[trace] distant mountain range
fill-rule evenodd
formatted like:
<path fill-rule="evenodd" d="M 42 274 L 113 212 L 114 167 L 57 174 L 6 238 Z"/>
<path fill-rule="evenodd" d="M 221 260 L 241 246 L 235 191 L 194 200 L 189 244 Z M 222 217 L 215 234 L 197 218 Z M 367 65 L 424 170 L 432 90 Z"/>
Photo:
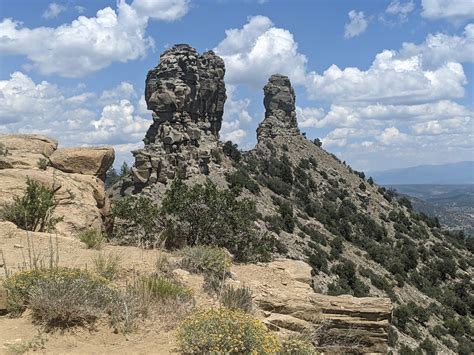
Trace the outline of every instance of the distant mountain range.
<path fill-rule="evenodd" d="M 405 168 L 371 172 L 369 175 L 373 177 L 377 184 L 382 185 L 418 184 L 474 184 L 474 161 L 465 161 L 439 165 L 423 165 Z"/>

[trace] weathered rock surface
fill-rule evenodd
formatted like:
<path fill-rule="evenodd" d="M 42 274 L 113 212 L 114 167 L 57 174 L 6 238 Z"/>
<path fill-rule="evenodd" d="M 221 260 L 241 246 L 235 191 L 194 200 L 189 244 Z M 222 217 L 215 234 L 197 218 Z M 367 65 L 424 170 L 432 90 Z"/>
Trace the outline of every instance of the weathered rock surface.
<path fill-rule="evenodd" d="M 87 175 L 92 175 L 102 177 L 112 165 L 114 161 L 115 155 L 114 149 L 110 147 L 76 147 L 72 148 L 65 148 L 57 149 L 50 157 L 51 165 L 55 168 L 68 173 L 75 173 Z"/>
<path fill-rule="evenodd" d="M 331 296 L 315 293 L 311 286 L 311 267 L 302 261 L 282 259 L 267 264 L 251 265 L 240 265 L 233 268 L 237 280 L 251 288 L 254 296 L 254 301 L 260 310 L 260 316 L 270 329 L 285 333 L 310 331 L 314 336 L 320 350 L 340 352 L 355 350 L 359 352 L 387 352 L 388 330 L 393 305 L 389 299 L 372 297 L 358 298 L 351 296 Z"/>
<path fill-rule="evenodd" d="M 148 108 L 153 111 L 153 122 L 146 134 L 144 141 L 145 148 L 134 151 L 135 163 L 132 169 L 132 174 L 135 186 L 139 190 L 148 185 L 152 185 L 158 182 L 165 183 L 176 176 L 178 170 L 185 178 L 199 173 L 208 174 L 212 151 L 217 148 L 219 133 L 221 126 L 226 95 L 224 80 L 225 69 L 223 60 L 211 51 L 205 53 L 201 55 L 188 45 L 181 44 L 173 47 L 162 54 L 158 65 L 147 74 L 145 96 Z"/>
<path fill-rule="evenodd" d="M 45 136 L 37 135 L 13 134 L 11 135 L 0 135 L 0 169 L 20 168 L 23 169 L 39 169 L 38 164 L 41 159 L 48 159 L 57 148 L 58 142 Z"/>
<path fill-rule="evenodd" d="M 88 228 L 102 228 L 103 224 L 110 218 L 110 202 L 106 194 L 104 183 L 97 175 L 102 174 L 102 169 L 107 169 L 113 161 L 114 153 L 112 148 L 91 149 L 75 148 L 60 149 L 55 151 L 58 143 L 46 137 L 22 135 L 11 135 L 9 136 L 0 136 L 0 140 L 8 149 L 8 155 L 9 161 L 19 161 L 23 158 L 32 163 L 25 165 L 0 168 L 0 205 L 12 202 L 15 196 L 21 196 L 25 190 L 28 178 L 50 187 L 59 187 L 56 196 L 59 202 L 53 216 L 57 217 L 62 216 L 64 221 L 58 223 L 56 228 L 59 233 L 68 235 L 77 233 Z M 56 164 L 59 169 L 49 166 L 44 169 L 39 169 L 35 160 L 38 157 L 50 157 L 52 161 L 62 161 L 53 159 L 55 152 L 69 151 L 63 163 Z M 77 170 L 81 173 L 68 173 L 72 170 Z M 81 167 L 81 169 L 74 169 L 70 167 Z M 76 162 L 71 157 L 78 157 Z M 65 156 L 61 152 L 58 157 Z"/>
<path fill-rule="evenodd" d="M 268 138 L 272 139 L 278 136 L 295 136 L 300 134 L 297 123 L 295 103 L 295 92 L 288 77 L 278 74 L 274 74 L 269 79 L 264 88 L 264 104 L 266 111 L 264 120 L 259 126 L 257 130 L 257 140 Z"/>

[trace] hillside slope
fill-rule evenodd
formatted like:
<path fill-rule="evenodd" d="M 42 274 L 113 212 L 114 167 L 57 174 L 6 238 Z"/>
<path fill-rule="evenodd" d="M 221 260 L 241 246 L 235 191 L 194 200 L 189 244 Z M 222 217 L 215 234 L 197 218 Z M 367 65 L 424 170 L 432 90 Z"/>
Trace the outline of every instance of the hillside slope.
<path fill-rule="evenodd" d="M 218 141 L 223 93 L 220 62 L 211 58 L 205 62 L 217 63 L 206 77 L 216 79 L 215 86 L 207 82 L 201 97 L 189 73 L 198 73 L 203 68 L 186 65 L 189 49 L 178 45 L 164 53 L 160 63 L 147 77 L 148 107 L 154 110 L 154 123 L 147 134 L 144 150 L 134 152 L 136 160 L 131 176 L 112 187 L 110 194 L 115 198 L 131 195 L 149 197 L 159 205 L 169 184 L 177 176 L 181 176 L 189 186 L 209 179 L 222 188 L 228 188 L 255 201 L 260 217 L 258 223 L 260 231 L 265 231 L 279 239 L 279 246 L 275 253 L 294 259 L 306 260 L 313 268 L 313 288 L 318 292 L 333 295 L 350 294 L 356 296 L 388 296 L 396 305 L 389 343 L 392 348 L 406 354 L 412 349 L 419 351 L 468 354 L 474 352 L 472 316 L 474 310 L 473 257 L 472 244 L 441 230 L 434 220 L 414 212 L 406 199 L 399 200 L 389 191 L 376 185 L 362 173 L 355 171 L 300 133 L 297 126 L 294 91 L 288 78 L 280 75 L 273 75 L 264 89 L 265 119 L 257 130 L 258 143 L 255 149 L 242 153 L 231 143 L 222 144 Z M 182 63 L 178 69 L 171 65 L 176 62 Z M 166 105 L 156 104 L 165 99 Z M 151 102 L 148 97 L 155 98 L 156 102 Z"/>

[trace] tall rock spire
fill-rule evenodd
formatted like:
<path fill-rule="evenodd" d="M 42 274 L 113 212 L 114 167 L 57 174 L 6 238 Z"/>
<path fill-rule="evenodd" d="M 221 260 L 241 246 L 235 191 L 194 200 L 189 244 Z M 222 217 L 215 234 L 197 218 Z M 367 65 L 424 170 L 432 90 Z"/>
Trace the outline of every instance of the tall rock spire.
<path fill-rule="evenodd" d="M 297 123 L 295 107 L 295 92 L 288 77 L 278 74 L 274 74 L 269 79 L 264 88 L 264 104 L 266 111 L 264 120 L 259 126 L 257 130 L 257 138 L 259 141 L 263 138 L 274 138 L 277 136 L 294 136 L 300 134 Z"/>
<path fill-rule="evenodd" d="M 148 109 L 153 111 L 153 122 L 146 134 L 144 141 L 145 148 L 134 151 L 135 163 L 132 169 L 132 174 L 136 188 L 140 188 L 158 181 L 166 183 L 168 179 L 173 179 L 178 170 L 187 176 L 197 173 L 207 173 L 211 150 L 217 147 L 224 109 L 226 94 L 224 79 L 225 69 L 223 60 L 211 51 L 205 53 L 201 55 L 193 48 L 185 44 L 179 44 L 167 50 L 161 55 L 159 64 L 147 74 L 145 96 Z"/>

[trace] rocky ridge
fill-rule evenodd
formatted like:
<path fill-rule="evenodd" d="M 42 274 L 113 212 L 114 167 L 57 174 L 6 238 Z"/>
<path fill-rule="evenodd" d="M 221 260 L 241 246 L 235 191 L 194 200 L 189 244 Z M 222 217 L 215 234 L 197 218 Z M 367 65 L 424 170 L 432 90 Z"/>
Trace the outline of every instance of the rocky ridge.
<path fill-rule="evenodd" d="M 272 139 L 278 136 L 286 136 L 288 137 L 301 135 L 297 123 L 295 101 L 296 98 L 294 90 L 288 77 L 278 74 L 274 74 L 269 79 L 264 88 L 264 105 L 266 110 L 265 114 L 265 118 L 259 126 L 257 130 L 257 138 L 259 142 L 264 139 Z"/>
<path fill-rule="evenodd" d="M 196 50 L 185 44 L 173 46 L 162 54 L 158 65 L 147 73 L 145 96 L 148 109 L 153 111 L 153 122 L 146 134 L 144 148 L 134 151 L 135 163 L 132 169 L 132 173 L 135 191 L 157 182 L 165 183 L 180 173 L 186 178 L 197 174 L 208 174 L 212 151 L 217 149 L 226 95 L 224 80 L 225 69 L 223 60 L 210 51 L 200 55 Z"/>
<path fill-rule="evenodd" d="M 422 345 L 427 349 L 434 347 L 444 353 L 462 352 L 474 345 L 468 330 L 461 335 L 453 333 L 450 324 L 467 324 L 472 321 L 470 307 L 474 285 L 471 280 L 473 275 L 472 252 L 467 249 L 464 241 L 446 234 L 430 219 L 414 212 L 409 205 L 400 201 L 389 191 L 377 186 L 361 172 L 356 171 L 333 155 L 321 148 L 320 141 L 310 141 L 298 129 L 295 106 L 295 94 L 288 77 L 276 74 L 270 78 L 264 89 L 265 120 L 257 128 L 257 147 L 243 154 L 239 162 L 224 155 L 218 140 L 218 124 L 205 137 L 203 147 L 207 146 L 212 159 L 203 161 L 208 168 L 200 169 L 201 161 L 183 157 L 188 183 L 201 182 L 206 176 L 221 187 L 231 186 L 228 176 L 235 173 L 242 188 L 241 194 L 254 200 L 263 218 L 258 222 L 260 230 L 273 234 L 287 249 L 284 256 L 309 262 L 313 270 L 313 287 L 318 294 L 324 294 L 389 297 L 395 305 L 394 320 L 389 332 L 390 346 L 396 350 L 407 346 L 414 350 Z M 145 142 L 145 150 L 149 157 L 144 158 L 146 174 L 154 172 L 149 168 L 151 159 L 175 161 L 178 155 L 198 147 L 186 142 L 174 145 L 177 151 L 165 150 L 164 136 L 156 140 L 156 151 L 152 151 L 148 133 Z M 176 173 L 178 164 L 173 162 L 170 175 L 160 183 L 148 178 L 142 184 L 145 195 L 159 202 L 162 194 L 149 192 L 164 191 L 166 185 Z M 183 131 L 182 124 L 166 120 L 162 122 L 156 119 L 160 113 L 155 112 L 151 137 L 163 127 L 174 128 Z M 183 47 L 176 46 L 164 54 L 171 63 L 176 62 Z M 250 182 L 259 186 L 251 191 L 245 187 Z M 214 153 L 222 158 L 218 165 L 213 158 Z M 160 63 L 153 75 L 161 76 Z M 224 83 L 219 76 L 216 88 Z M 174 114 L 176 105 L 171 105 L 172 109 L 166 108 Z M 162 92 L 153 88 L 146 92 Z"/>

